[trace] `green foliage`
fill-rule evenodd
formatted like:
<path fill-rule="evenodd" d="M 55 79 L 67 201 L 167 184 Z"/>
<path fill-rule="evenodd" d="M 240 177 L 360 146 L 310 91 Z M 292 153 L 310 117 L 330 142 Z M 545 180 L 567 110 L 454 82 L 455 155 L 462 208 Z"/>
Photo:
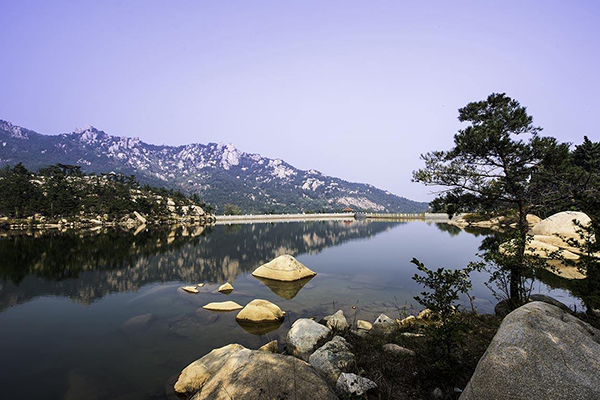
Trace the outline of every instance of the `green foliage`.
<path fill-rule="evenodd" d="M 226 204 L 225 204 L 223 212 L 224 215 L 241 215 L 242 213 L 241 208 L 233 204 L 228 203 Z"/>
<path fill-rule="evenodd" d="M 431 270 L 414 257 L 411 262 L 416 265 L 419 271 L 423 272 L 425 276 L 414 275 L 412 280 L 430 290 L 421 292 L 419 296 L 415 296 L 415 300 L 431 311 L 431 323 L 426 326 L 431 344 L 440 351 L 439 365 L 443 370 L 451 369 L 453 358 L 453 350 L 461 340 L 461 331 L 465 328 L 459 317 L 456 303 L 461 295 L 467 295 L 471 301 L 471 305 L 473 309 L 473 298 L 469 295 L 472 285 L 468 275 L 474 270 L 470 267 L 463 269 L 451 270 L 443 268 Z"/>
<path fill-rule="evenodd" d="M 467 127 L 458 131 L 454 138 L 454 147 L 447 151 L 435 151 L 422 155 L 426 167 L 413 173 L 413 181 L 447 188 L 435 205 L 440 208 L 445 204 L 449 211 L 453 212 L 466 206 L 471 210 L 493 210 L 497 212 L 507 212 L 514 211 L 518 213 L 517 224 L 520 240 L 516 242 L 520 247 L 512 254 L 513 260 L 499 266 L 510 272 L 509 296 L 515 303 L 520 302 L 522 276 L 527 274 L 531 268 L 525 261 L 525 245 L 528 228 L 526 217 L 535 199 L 539 199 L 538 188 L 532 182 L 534 177 L 561 148 L 554 138 L 537 136 L 542 129 L 533 125 L 533 119 L 519 102 L 503 94 L 493 93 L 486 100 L 470 103 L 459 111 L 459 121 L 469 123 Z"/>

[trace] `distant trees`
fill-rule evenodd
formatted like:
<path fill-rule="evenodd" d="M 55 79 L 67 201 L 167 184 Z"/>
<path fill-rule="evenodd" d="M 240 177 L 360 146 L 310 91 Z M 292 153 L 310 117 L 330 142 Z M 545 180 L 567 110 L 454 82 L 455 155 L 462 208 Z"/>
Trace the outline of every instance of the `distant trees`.
<path fill-rule="evenodd" d="M 241 215 L 242 213 L 241 208 L 236 205 L 228 203 L 226 204 L 225 204 L 223 212 L 224 215 Z"/>
<path fill-rule="evenodd" d="M 116 174 L 84 175 L 79 166 L 57 164 L 42 168 L 36 173 L 29 172 L 22 164 L 17 164 L 12 169 L 7 166 L 0 170 L 0 215 L 16 218 L 25 218 L 38 214 L 47 218 L 69 217 L 83 213 L 98 215 L 108 214 L 111 219 L 118 218 L 136 211 L 149 215 L 166 215 L 170 213 L 166 200 L 168 198 L 174 200 L 175 208 L 193 204 L 200 205 L 199 197 L 189 198 L 179 191 L 151 187 L 147 185 L 141 188 L 134 176 Z"/>
<path fill-rule="evenodd" d="M 7 165 L 0 174 L 0 213 L 18 218 L 26 217 L 32 215 L 40 207 L 43 200 L 43 195 L 41 190 L 38 186 L 31 182 L 31 173 L 20 163 L 14 166 L 12 171 Z"/>

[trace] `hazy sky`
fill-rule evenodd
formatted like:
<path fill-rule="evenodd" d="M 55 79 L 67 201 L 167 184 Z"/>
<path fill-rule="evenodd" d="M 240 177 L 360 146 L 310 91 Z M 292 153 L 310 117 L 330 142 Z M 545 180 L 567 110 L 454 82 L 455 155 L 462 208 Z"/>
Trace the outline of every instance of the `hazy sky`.
<path fill-rule="evenodd" d="M 89 124 L 117 136 L 137 136 L 150 143 L 175 145 L 193 142 L 232 142 L 241 150 L 282 159 L 301 169 L 312 169 L 353 181 L 366 182 L 416 200 L 430 200 L 429 189 L 410 181 L 412 171 L 420 167 L 419 153 L 449 148 L 458 127 L 457 109 L 492 92 L 505 92 L 525 105 L 546 134 L 578 144 L 584 135 L 600 140 L 600 1 L 303 1 L 54 1 L 0 0 L 0 118 L 42 133 L 59 134 Z"/>

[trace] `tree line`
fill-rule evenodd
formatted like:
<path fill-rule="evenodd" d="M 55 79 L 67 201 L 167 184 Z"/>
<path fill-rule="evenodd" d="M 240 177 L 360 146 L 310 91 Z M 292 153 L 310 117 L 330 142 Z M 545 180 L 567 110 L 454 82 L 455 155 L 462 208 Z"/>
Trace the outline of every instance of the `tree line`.
<path fill-rule="evenodd" d="M 0 215 L 12 218 L 26 218 L 36 216 L 42 216 L 48 218 L 66 218 L 84 214 L 89 215 L 108 215 L 109 219 L 116 219 L 136 211 L 146 215 L 165 216 L 170 213 L 168 199 L 172 200 L 177 212 L 181 213 L 182 206 L 197 205 L 210 213 L 210 207 L 200 201 L 198 195 L 187 196 L 180 191 L 139 184 L 133 175 L 129 176 L 120 174 L 95 174 L 85 175 L 79 166 L 58 164 L 42 168 L 35 172 L 31 172 L 20 163 L 12 167 L 6 166 L 0 170 Z"/>

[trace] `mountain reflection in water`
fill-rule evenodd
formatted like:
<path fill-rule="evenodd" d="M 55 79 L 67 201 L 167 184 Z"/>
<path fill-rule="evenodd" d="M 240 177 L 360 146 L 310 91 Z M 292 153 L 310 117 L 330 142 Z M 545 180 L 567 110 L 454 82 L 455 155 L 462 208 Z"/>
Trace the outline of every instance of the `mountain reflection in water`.
<path fill-rule="evenodd" d="M 224 283 L 233 282 L 240 273 L 250 272 L 260 265 L 282 254 L 316 254 L 328 247 L 338 245 L 350 240 L 370 237 L 401 223 L 369 224 L 365 222 L 355 222 L 341 229 L 337 221 L 313 221 L 315 222 L 244 225 L 226 225 L 222 227 L 198 227 L 150 228 L 136 234 L 118 229 L 96 231 L 38 232 L 34 235 L 17 234 L 0 237 L 0 278 L 4 281 L 0 295 L 0 310 L 28 301 L 38 296 L 50 295 L 67 297 L 84 304 L 88 304 L 110 293 L 132 291 L 150 283 L 175 281 Z M 301 287 L 294 289 L 268 285 L 277 294 L 286 299 L 293 298 Z"/>
<path fill-rule="evenodd" d="M 424 289 L 411 280 L 417 269 L 409 262 L 414 256 L 430 267 L 462 268 L 472 261 L 489 232 L 478 231 L 468 232 L 448 225 L 422 222 L 312 221 L 224 225 L 202 228 L 150 228 L 129 232 L 116 229 L 100 231 L 54 231 L 14 234 L 0 233 L 0 352 L 4 367 L 0 374 L 3 398 L 72 399 L 105 400 L 123 398 L 146 400 L 164 399 L 172 386 L 165 383 L 189 364 L 214 349 L 234 342 L 255 350 L 272 339 L 283 343 L 292 323 L 299 318 L 320 318 L 341 309 L 350 322 L 360 319 L 372 321 L 382 312 L 393 318 L 420 310 L 413 297 Z M 263 299 L 278 305 L 286 314 L 285 320 L 272 325 L 239 325 L 236 319 L 237 312 L 213 312 L 201 308 L 209 303 L 230 300 L 244 306 L 254 299 Z M 311 279 L 288 284 L 257 279 L 250 274 L 260 265 L 282 254 L 290 254 L 318 274 Z M 492 312 L 496 300 L 484 284 L 490 276 L 484 273 L 473 273 L 472 277 L 476 308 L 482 312 Z M 566 291 L 537 282 L 535 292 L 547 293 L 570 305 L 579 301 Z M 205 282 L 197 294 L 185 293 L 180 287 Z M 235 288 L 228 296 L 218 292 L 219 285 L 227 281 Z"/>

